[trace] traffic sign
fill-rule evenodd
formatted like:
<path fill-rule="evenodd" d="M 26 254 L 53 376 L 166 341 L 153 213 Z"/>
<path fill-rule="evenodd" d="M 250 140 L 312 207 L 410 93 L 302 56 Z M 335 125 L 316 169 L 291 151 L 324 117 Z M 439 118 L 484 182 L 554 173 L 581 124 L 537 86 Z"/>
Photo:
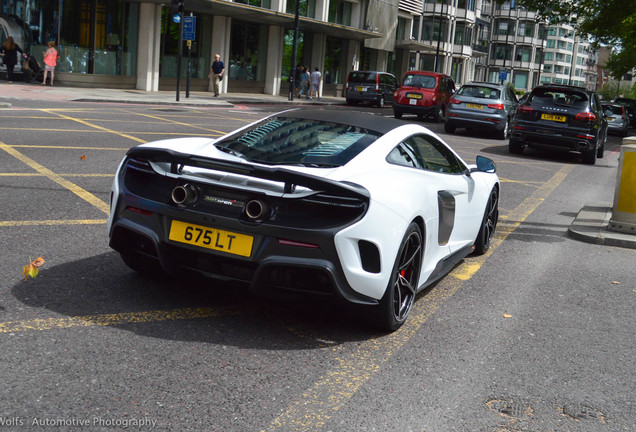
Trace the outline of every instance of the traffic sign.
<path fill-rule="evenodd" d="M 189 41 L 195 40 L 196 26 L 196 16 L 183 16 L 183 40 L 191 40 Z"/>
<path fill-rule="evenodd" d="M 181 21 L 181 15 L 179 13 L 175 13 L 172 17 L 173 22 L 177 24 L 179 24 Z"/>
<path fill-rule="evenodd" d="M 507 78 L 508 73 L 507 70 L 500 70 L 499 73 L 499 80 L 506 80 Z"/>

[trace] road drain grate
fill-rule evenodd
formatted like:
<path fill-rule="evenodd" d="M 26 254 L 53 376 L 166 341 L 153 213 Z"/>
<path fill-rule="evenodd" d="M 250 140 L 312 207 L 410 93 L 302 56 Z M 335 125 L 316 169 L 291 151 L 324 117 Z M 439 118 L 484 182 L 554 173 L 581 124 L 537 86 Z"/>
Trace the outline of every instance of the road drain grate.
<path fill-rule="evenodd" d="M 578 420 L 596 420 L 605 423 L 605 415 L 600 411 L 594 408 L 585 405 L 579 404 L 570 404 L 562 406 L 563 414 L 573 419 Z"/>
<path fill-rule="evenodd" d="M 521 418 L 532 414 L 532 408 L 516 402 L 511 400 L 507 400 L 494 398 L 487 401 L 486 404 L 490 409 L 502 415 L 509 417 Z"/>

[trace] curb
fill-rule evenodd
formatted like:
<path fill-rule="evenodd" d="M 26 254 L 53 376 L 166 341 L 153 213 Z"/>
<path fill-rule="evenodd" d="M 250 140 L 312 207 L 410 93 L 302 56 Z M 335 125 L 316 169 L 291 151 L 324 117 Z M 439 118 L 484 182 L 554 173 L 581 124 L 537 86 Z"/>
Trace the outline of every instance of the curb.
<path fill-rule="evenodd" d="M 600 245 L 613 246 L 636 249 L 636 235 L 611 231 L 607 230 L 612 212 L 612 206 L 604 203 L 592 203 L 584 206 L 580 211 L 568 230 L 569 237 L 588 243 Z"/>

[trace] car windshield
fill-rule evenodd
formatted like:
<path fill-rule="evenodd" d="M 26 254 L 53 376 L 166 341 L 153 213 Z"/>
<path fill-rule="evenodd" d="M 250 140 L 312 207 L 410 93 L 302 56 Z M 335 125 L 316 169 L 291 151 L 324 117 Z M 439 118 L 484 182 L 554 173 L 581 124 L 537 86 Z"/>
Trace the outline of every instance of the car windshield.
<path fill-rule="evenodd" d="M 432 76 L 415 74 L 406 74 L 403 80 L 403 86 L 424 88 L 427 89 L 431 89 L 435 88 L 436 84 L 436 78 Z"/>
<path fill-rule="evenodd" d="M 323 121 L 294 118 L 277 117 L 267 119 L 238 134 L 218 141 L 215 146 L 220 150 L 251 161 L 266 164 L 274 164 L 297 165 L 315 167 L 336 167 L 344 165 L 380 137 L 381 133 L 354 126 Z"/>
<path fill-rule="evenodd" d="M 536 103 L 554 105 L 568 107 L 572 107 L 580 109 L 586 109 L 588 102 L 588 98 L 586 94 L 582 92 L 574 90 L 557 89 L 551 88 L 542 89 L 536 88 L 531 95 L 531 102 Z"/>
<path fill-rule="evenodd" d="M 500 90 L 489 87 L 481 86 L 463 86 L 457 93 L 458 96 L 466 96 L 480 98 L 496 99 L 500 99 L 501 95 Z"/>
<path fill-rule="evenodd" d="M 349 80 L 350 82 L 361 83 L 372 84 L 376 84 L 377 80 L 377 73 L 369 72 L 351 72 Z"/>

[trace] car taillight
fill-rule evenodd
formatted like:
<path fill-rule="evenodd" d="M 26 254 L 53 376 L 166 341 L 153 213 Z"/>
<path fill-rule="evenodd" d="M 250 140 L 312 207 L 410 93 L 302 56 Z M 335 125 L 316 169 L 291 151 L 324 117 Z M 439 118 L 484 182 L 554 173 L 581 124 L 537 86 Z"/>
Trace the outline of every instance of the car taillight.
<path fill-rule="evenodd" d="M 499 110 L 503 110 L 504 108 L 504 104 L 488 104 L 487 106 L 490 108 Z"/>
<path fill-rule="evenodd" d="M 437 95 L 433 95 L 432 100 L 432 102 L 436 102 L 437 100 Z"/>
<path fill-rule="evenodd" d="M 448 101 L 452 104 L 459 104 L 462 102 L 454 98 L 452 98 Z"/>
<path fill-rule="evenodd" d="M 522 105 L 518 107 L 518 111 L 522 113 L 531 113 L 533 112 L 533 108 L 531 106 L 527 105 Z"/>
<path fill-rule="evenodd" d="M 595 114 L 590 112 L 581 112 L 576 115 L 575 118 L 578 121 L 584 121 L 593 122 L 597 120 L 597 118 Z"/>
<path fill-rule="evenodd" d="M 379 74 L 376 74 L 376 92 L 379 92 L 380 88 L 380 79 Z"/>

